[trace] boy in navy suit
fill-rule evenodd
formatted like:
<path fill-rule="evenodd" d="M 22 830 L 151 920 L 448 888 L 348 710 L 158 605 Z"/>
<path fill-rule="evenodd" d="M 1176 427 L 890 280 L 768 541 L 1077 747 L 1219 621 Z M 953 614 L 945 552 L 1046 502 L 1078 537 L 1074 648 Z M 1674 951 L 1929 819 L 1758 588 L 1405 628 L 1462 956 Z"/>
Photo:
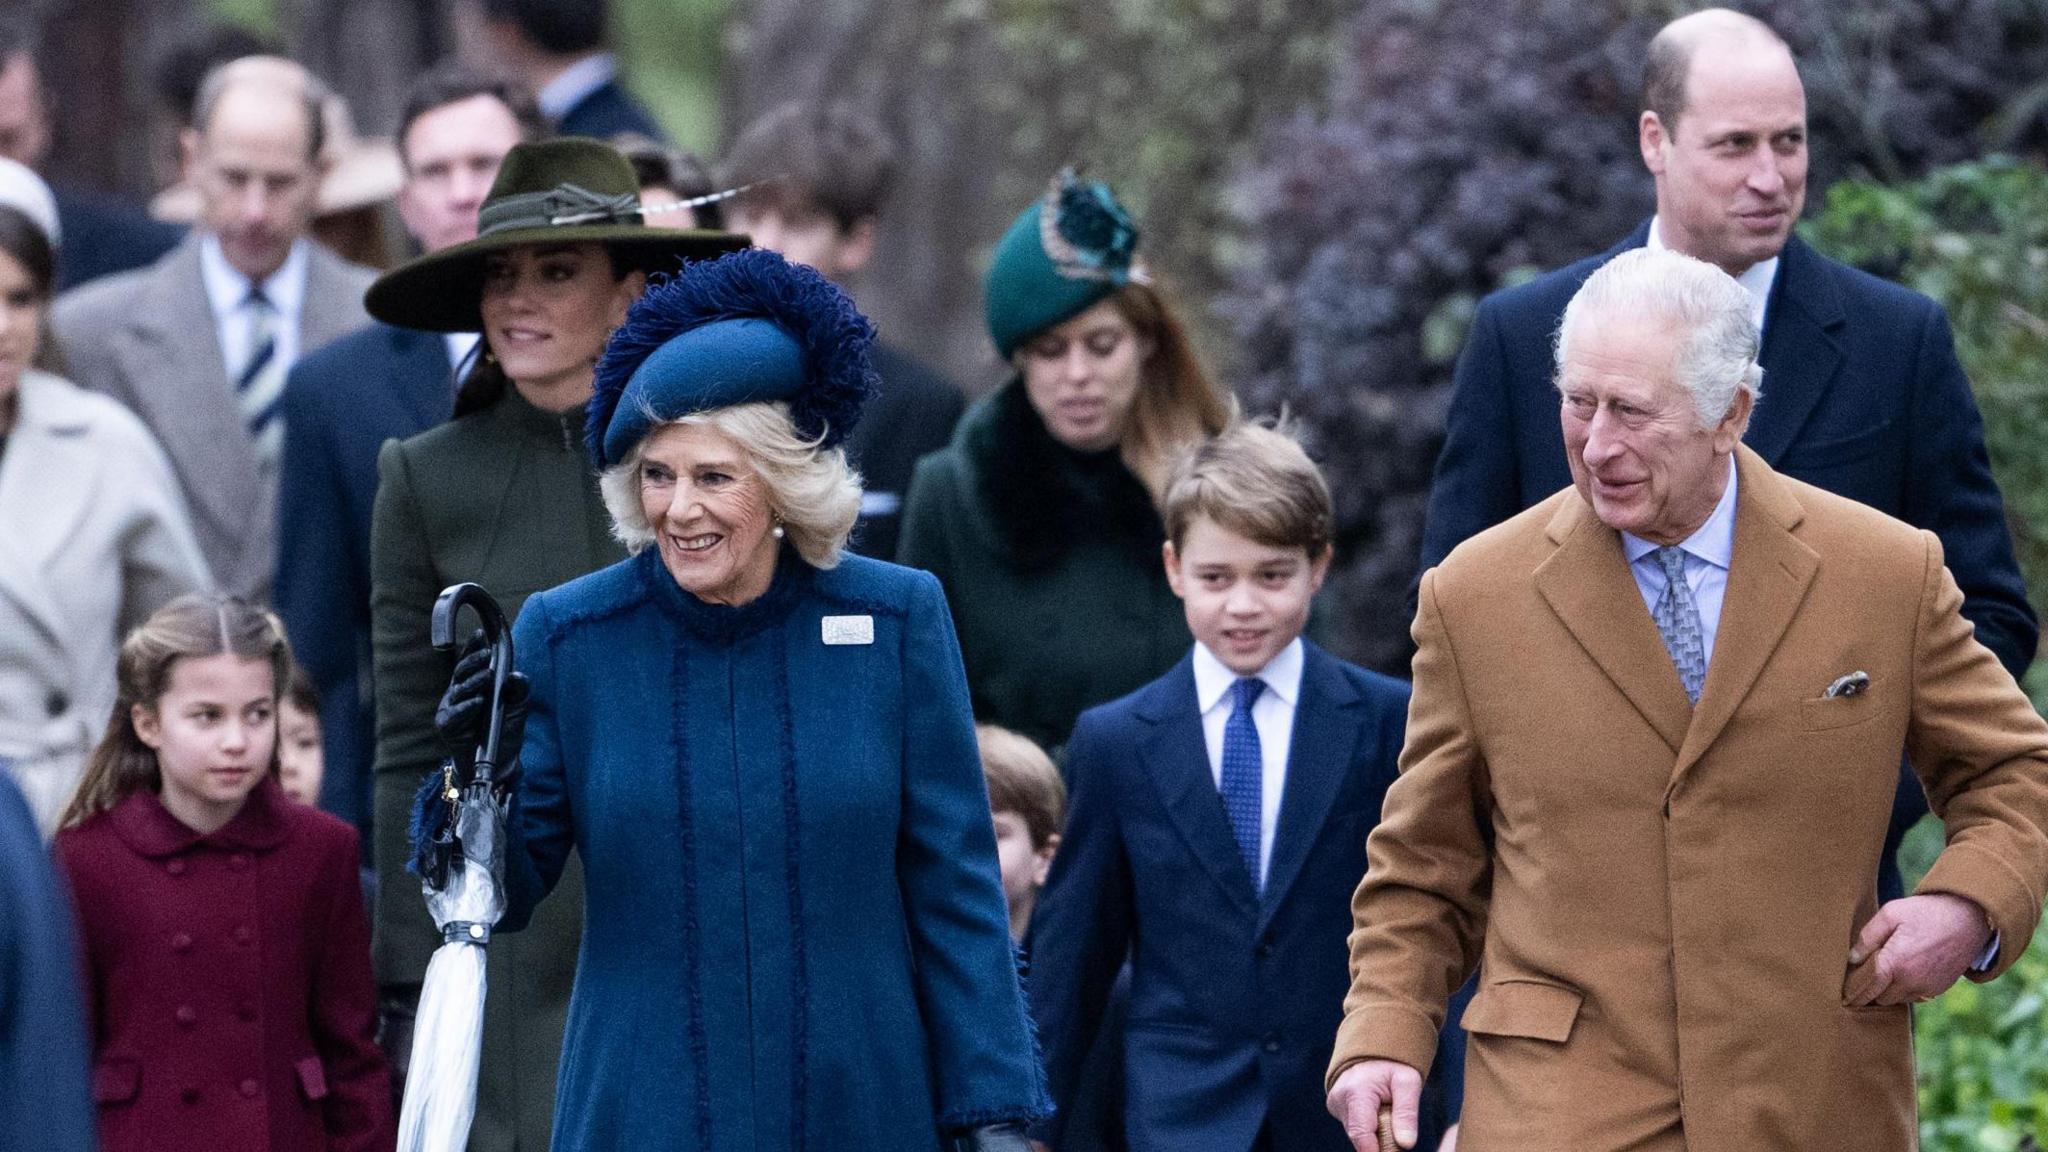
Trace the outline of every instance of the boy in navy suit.
<path fill-rule="evenodd" d="M 1166 491 L 1164 563 L 1197 644 L 1167 675 L 1130 695 L 1083 714 L 1067 747 L 1065 769 L 1073 791 L 1067 829 L 1031 926 L 1029 987 L 1055 1101 L 1064 1108 L 1076 1097 L 1106 998 L 1127 956 L 1131 966 L 1122 1124 L 1132 1152 L 1351 1152 L 1345 1132 L 1324 1109 L 1323 1077 L 1348 985 L 1346 952 L 1351 894 L 1366 870 L 1365 840 L 1377 821 L 1403 739 L 1408 690 L 1401 682 L 1340 662 L 1300 636 L 1330 561 L 1333 515 L 1325 480 L 1293 439 L 1270 428 L 1239 424 L 1198 449 L 1178 468 Z M 1436 1149 L 1440 1105 L 1426 1110 L 1420 1147 Z M 1038 1135 L 1056 1150 L 1067 1136 L 1057 1115 Z"/>

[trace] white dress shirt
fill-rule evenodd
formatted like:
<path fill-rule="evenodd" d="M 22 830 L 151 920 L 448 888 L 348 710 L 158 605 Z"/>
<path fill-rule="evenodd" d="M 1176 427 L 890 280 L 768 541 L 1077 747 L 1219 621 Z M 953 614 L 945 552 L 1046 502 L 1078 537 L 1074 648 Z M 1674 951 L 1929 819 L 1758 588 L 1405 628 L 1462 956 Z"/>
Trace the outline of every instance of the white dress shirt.
<path fill-rule="evenodd" d="M 1702 526 L 1678 545 L 1684 555 L 1684 573 L 1699 612 L 1704 657 L 1710 669 L 1726 587 L 1733 541 L 1737 484 L 1735 460 L 1730 455 L 1727 484 L 1717 505 Z M 1660 546 L 1623 531 L 1622 540 L 1632 575 L 1653 618 L 1667 585 L 1665 571 L 1652 555 Z"/>
<path fill-rule="evenodd" d="M 1258 886 L 1263 889 L 1270 863 L 1279 812 L 1284 791 L 1287 764 L 1304 663 L 1304 644 L 1298 636 L 1254 676 L 1266 685 L 1252 706 L 1252 720 L 1259 737 L 1262 767 L 1259 868 Z M 1212 781 L 1221 789 L 1224 731 L 1235 704 L 1230 687 L 1240 678 L 1204 645 L 1197 643 L 1193 651 L 1193 669 Z"/>
<path fill-rule="evenodd" d="M 453 332 L 444 334 L 444 342 L 451 365 L 451 369 L 459 373 L 463 368 L 467 359 L 480 342 L 480 333 L 472 332 Z"/>
<path fill-rule="evenodd" d="M 1760 335 L 1764 329 L 1770 293 L 1781 258 L 1775 256 L 1752 266 L 1736 278 L 1751 297 L 1751 319 Z M 1649 227 L 1646 249 L 1656 251 L 1665 250 L 1658 221 L 1654 216 Z"/>
<path fill-rule="evenodd" d="M 615 60 L 611 54 L 599 52 L 582 58 L 571 64 L 538 91 L 535 98 L 540 111 L 550 120 L 557 120 L 587 96 L 615 78 L 616 70 Z"/>
<path fill-rule="evenodd" d="M 200 263 L 203 284 L 216 325 L 217 336 L 230 384 L 248 360 L 250 327 L 253 318 L 250 308 L 252 281 L 228 262 L 214 235 L 200 237 Z M 305 239 L 295 241 L 282 265 L 259 285 L 275 314 L 276 355 L 287 370 L 299 357 L 300 325 L 306 289 L 308 259 Z"/>

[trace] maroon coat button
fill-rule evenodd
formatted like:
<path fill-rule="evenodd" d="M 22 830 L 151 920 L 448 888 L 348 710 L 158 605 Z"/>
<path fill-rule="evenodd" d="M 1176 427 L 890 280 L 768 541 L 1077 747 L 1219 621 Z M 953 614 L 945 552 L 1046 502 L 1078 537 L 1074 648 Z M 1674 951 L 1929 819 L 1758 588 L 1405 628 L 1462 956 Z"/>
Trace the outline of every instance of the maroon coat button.
<path fill-rule="evenodd" d="M 253 929 L 245 925 L 236 927 L 233 932 L 233 939 L 239 944 L 249 944 L 254 938 Z"/>
<path fill-rule="evenodd" d="M 250 857 L 245 853 L 236 853 L 230 857 L 229 862 L 232 869 L 239 870 L 243 870 L 247 868 L 250 862 Z"/>
<path fill-rule="evenodd" d="M 188 951 L 192 948 L 194 941 L 192 936 L 188 933 L 181 932 L 174 935 L 171 941 L 171 947 L 177 952 L 183 953 Z"/>
<path fill-rule="evenodd" d="M 260 1086 L 255 1079 L 244 1079 L 239 1086 L 239 1091 L 244 1097 L 253 1098 L 259 1093 Z"/>
<path fill-rule="evenodd" d="M 182 1102 L 188 1105 L 196 1105 L 200 1099 L 200 1090 L 196 1087 L 187 1086 L 180 1094 Z"/>
<path fill-rule="evenodd" d="M 175 858 L 168 861 L 165 866 L 167 872 L 173 876 L 182 876 L 186 870 L 186 864 L 183 859 Z"/>
<path fill-rule="evenodd" d="M 195 1009 L 189 1005 L 182 1005 L 176 1009 L 174 1015 L 178 1024 L 185 1027 L 192 1027 L 197 1023 L 198 1015 Z"/>
<path fill-rule="evenodd" d="M 238 1017 L 245 1022 L 253 1022 L 257 1017 L 257 1011 L 255 1005 L 248 1001 L 243 1001 L 238 1008 Z"/>

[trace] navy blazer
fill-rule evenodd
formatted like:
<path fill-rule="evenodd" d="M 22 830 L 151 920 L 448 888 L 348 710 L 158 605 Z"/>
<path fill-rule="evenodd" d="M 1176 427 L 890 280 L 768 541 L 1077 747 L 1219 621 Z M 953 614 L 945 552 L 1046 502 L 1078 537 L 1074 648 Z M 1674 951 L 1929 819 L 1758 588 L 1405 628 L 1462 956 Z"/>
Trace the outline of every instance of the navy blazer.
<path fill-rule="evenodd" d="M 1350 1152 L 1342 1128 L 1325 1110 L 1323 1082 L 1349 983 L 1350 897 L 1366 871 L 1366 838 L 1377 823 L 1404 738 L 1408 686 L 1339 661 L 1308 642 L 1267 886 L 1258 894 L 1242 862 L 1212 774 L 1198 707 L 1191 655 L 1149 686 L 1082 714 L 1065 752 L 1073 790 L 1066 831 L 1031 924 L 1029 990 L 1056 1105 L 1071 1106 L 1110 990 L 1127 955 L 1131 966 L 1125 1057 L 1125 1130 L 1132 1152 L 1245 1152 L 1264 1126 L 1274 1149 Z M 1434 1084 L 1418 1147 L 1434 1151 L 1442 1127 L 1441 1084 Z M 1057 1115 L 1041 1133 L 1057 1148 L 1065 1135 Z M 1456 1080 L 1462 1061 L 1439 1059 Z"/>
<path fill-rule="evenodd" d="M 152 219 L 140 206 L 116 195 L 90 190 L 62 182 L 51 184 L 62 241 L 57 263 L 55 289 L 57 293 L 106 275 L 141 268 L 154 263 L 181 242 L 186 230 L 181 226 Z"/>
<path fill-rule="evenodd" d="M 453 410 L 454 377 L 443 336 L 378 323 L 339 339 L 302 358 L 290 369 L 281 404 L 285 430 L 279 484 L 279 553 L 274 599 L 296 656 L 321 693 L 325 772 L 320 805 L 356 826 L 368 844 L 375 728 L 367 675 L 370 649 L 370 538 L 379 449 L 386 440 L 407 438 L 446 421 Z"/>
<path fill-rule="evenodd" d="M 1936 533 L 1980 639 L 2018 679 L 2033 660 L 2039 632 L 2016 561 L 1968 379 L 1956 358 L 1946 313 L 1930 298 L 1823 257 L 1794 235 L 1784 248 L 1769 304 L 1761 354 L 1763 388 L 1745 439 L 1774 469 Z M 1647 222 L 1618 247 L 1483 300 L 1458 364 L 1445 441 L 1431 492 L 1420 571 L 1435 566 L 1460 542 L 1570 485 L 1553 382 L 1553 337 L 1566 303 L 1590 274 L 1613 256 L 1647 243 Z M 1927 811 L 1925 796 L 1912 772 L 1903 771 L 1879 884 L 1886 899 L 1900 892 L 1894 852 L 1903 833 Z"/>
<path fill-rule="evenodd" d="M 590 137 L 608 142 L 620 134 L 634 133 L 662 143 L 668 141 L 668 135 L 654 120 L 651 114 L 615 80 L 609 80 L 586 95 L 562 114 L 556 124 L 558 135 Z"/>
<path fill-rule="evenodd" d="M 71 904 L 59 882 L 28 805 L 0 761 L 0 1149 L 37 1149 L 49 1152 L 89 1152 L 95 1145 L 95 1112 L 88 1086 L 89 1057 Z"/>

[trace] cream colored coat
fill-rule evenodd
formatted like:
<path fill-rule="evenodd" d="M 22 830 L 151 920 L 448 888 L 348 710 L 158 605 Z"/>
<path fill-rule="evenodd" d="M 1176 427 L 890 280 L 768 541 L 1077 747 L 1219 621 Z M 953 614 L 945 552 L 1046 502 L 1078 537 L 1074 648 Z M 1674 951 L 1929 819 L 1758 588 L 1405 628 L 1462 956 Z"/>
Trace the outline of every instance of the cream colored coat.
<path fill-rule="evenodd" d="M 1908 1009 L 1844 1007 L 1847 952 L 1876 905 L 1876 871 L 1902 752 L 1912 756 L 1949 843 L 1920 887 L 1971 897 L 2003 936 L 1993 976 L 2026 949 L 2048 880 L 2048 729 L 1959 612 L 1961 597 L 1932 535 L 1777 473 L 1741 448 L 1734 547 L 1715 651 L 1697 709 L 1690 706 L 1626 563 L 1619 537 L 1570 489 L 1462 546 L 1421 583 L 1414 694 L 1401 770 L 1369 846 L 1369 872 L 1354 898 L 1353 980 L 1330 1074 L 1371 1056 L 1427 1067 L 1448 995 L 1484 955 L 1480 991 L 1462 1020 L 1470 1034 L 1461 1151 L 1885 1152 L 1915 1147 L 1915 1102 Z M 1854 698 L 1822 698 L 1833 679 L 1866 671 L 1870 689 Z"/>
<path fill-rule="evenodd" d="M 0 456 L 0 760 L 10 761 L 46 837 L 69 796 L 87 753 L 104 729 L 115 698 L 115 663 L 121 636 L 173 596 L 210 585 L 207 571 L 165 456 L 139 420 L 116 402 L 32 369 L 21 380 L 17 419 Z"/>

